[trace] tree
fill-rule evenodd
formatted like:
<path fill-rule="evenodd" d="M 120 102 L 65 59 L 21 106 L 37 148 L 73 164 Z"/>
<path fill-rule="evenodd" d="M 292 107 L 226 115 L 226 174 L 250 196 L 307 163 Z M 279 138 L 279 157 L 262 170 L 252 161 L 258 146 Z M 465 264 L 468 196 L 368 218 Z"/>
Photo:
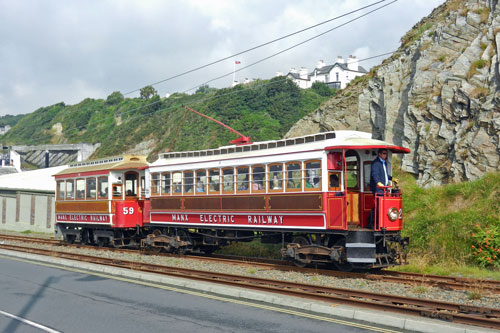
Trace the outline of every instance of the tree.
<path fill-rule="evenodd" d="M 197 89 L 195 93 L 206 93 L 204 94 L 217 90 L 216 88 L 212 88 L 207 84 L 203 84 L 205 85 L 202 85 Z"/>
<path fill-rule="evenodd" d="M 107 97 L 106 102 L 109 105 L 115 105 L 121 103 L 124 99 L 124 97 L 122 93 L 118 91 L 115 91 Z"/>
<path fill-rule="evenodd" d="M 330 89 L 326 84 L 322 82 L 317 81 L 313 83 L 311 88 L 315 91 L 318 95 L 326 97 L 331 96 L 335 94 L 334 90 Z"/>
<path fill-rule="evenodd" d="M 148 99 L 154 96 L 157 96 L 158 94 L 156 90 L 151 86 L 146 86 L 140 90 L 140 97 L 143 99 Z"/>

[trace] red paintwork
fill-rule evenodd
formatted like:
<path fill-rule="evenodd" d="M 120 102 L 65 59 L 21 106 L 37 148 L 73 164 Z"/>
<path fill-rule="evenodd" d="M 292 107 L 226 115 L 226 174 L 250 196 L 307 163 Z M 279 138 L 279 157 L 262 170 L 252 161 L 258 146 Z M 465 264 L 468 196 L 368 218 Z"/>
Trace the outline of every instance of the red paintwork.
<path fill-rule="evenodd" d="M 125 200 L 123 201 L 114 201 L 115 213 L 113 226 L 117 228 L 134 228 L 137 226 L 143 226 L 142 216 L 143 212 L 142 205 L 138 200 Z"/>
<path fill-rule="evenodd" d="M 108 224 L 110 223 L 109 214 L 92 214 L 70 213 L 56 213 L 56 223 L 62 223 L 66 222 L 73 223 L 81 223 L 100 224 L 104 224 L 102 223 Z"/>
<path fill-rule="evenodd" d="M 198 226 L 227 226 L 250 227 L 254 228 L 258 227 L 279 228 L 325 228 L 325 221 L 324 214 L 319 213 L 303 213 L 297 212 L 292 215 L 288 212 L 284 213 L 276 212 L 271 213 L 243 212 L 208 213 L 194 212 L 152 212 L 151 217 L 151 223 L 161 223 L 178 224 Z"/>
<path fill-rule="evenodd" d="M 354 146 L 346 146 L 338 145 L 336 146 L 330 146 L 323 149 L 326 150 L 336 150 L 340 149 L 347 150 L 351 149 L 355 150 L 370 149 L 368 150 L 375 149 L 384 148 L 396 153 L 409 153 L 410 149 L 398 146 L 392 145 L 371 145 L 361 146 L 363 145 L 358 146 L 352 145 Z"/>
<path fill-rule="evenodd" d="M 71 178 L 78 177 L 91 176 L 104 175 L 108 175 L 110 171 L 108 170 L 100 170 L 98 171 L 92 171 L 76 173 L 60 175 L 54 175 L 55 179 Z"/>
<path fill-rule="evenodd" d="M 377 204 L 380 208 L 378 211 L 378 218 L 380 222 L 379 228 L 377 230 L 385 229 L 389 231 L 403 230 L 402 208 L 402 198 L 400 193 L 396 194 L 391 194 L 386 192 L 383 197 L 377 197 L 378 202 Z M 392 206 L 398 210 L 398 218 L 394 221 L 390 221 L 387 213 Z"/>

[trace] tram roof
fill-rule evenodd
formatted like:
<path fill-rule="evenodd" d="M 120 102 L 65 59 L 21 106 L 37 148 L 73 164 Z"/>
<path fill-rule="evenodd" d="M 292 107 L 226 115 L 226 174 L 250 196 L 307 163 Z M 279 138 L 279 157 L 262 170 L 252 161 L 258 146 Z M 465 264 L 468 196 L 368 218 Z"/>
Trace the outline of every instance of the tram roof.
<path fill-rule="evenodd" d="M 64 175 L 77 173 L 81 173 L 94 171 L 111 170 L 136 169 L 147 168 L 149 164 L 147 161 L 145 156 L 135 155 L 123 155 L 125 156 L 110 157 L 101 159 L 82 162 L 78 162 L 70 164 L 69 167 L 53 175 L 55 176 Z"/>
<path fill-rule="evenodd" d="M 279 140 L 265 141 L 244 145 L 238 145 L 225 146 L 214 149 L 180 152 L 171 152 L 159 154 L 159 159 L 150 165 L 153 166 L 166 165 L 199 161 L 206 161 L 217 160 L 223 158 L 232 158 L 255 157 L 277 153 L 281 154 L 330 149 L 370 149 L 385 148 L 395 153 L 407 153 L 411 150 L 384 141 L 372 139 L 370 133 L 355 131 L 343 130 L 345 131 L 333 131 L 320 133 L 298 137 Z"/>

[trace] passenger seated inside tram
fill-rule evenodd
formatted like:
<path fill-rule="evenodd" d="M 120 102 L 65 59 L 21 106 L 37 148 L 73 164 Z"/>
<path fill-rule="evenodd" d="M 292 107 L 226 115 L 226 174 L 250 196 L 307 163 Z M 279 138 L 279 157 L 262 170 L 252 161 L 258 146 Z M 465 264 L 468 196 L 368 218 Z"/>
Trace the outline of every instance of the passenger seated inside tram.
<path fill-rule="evenodd" d="M 332 188 L 338 188 L 339 186 L 339 179 L 337 175 L 335 174 L 330 174 L 330 185 L 328 185 Z"/>
<path fill-rule="evenodd" d="M 340 190 L 340 186 L 339 179 L 337 175 L 332 173 L 329 178 L 329 187 L 331 191 L 337 191 L 335 194 L 335 196 L 343 196 L 343 192 L 337 190 Z"/>
<path fill-rule="evenodd" d="M 271 183 L 271 188 L 274 189 L 282 189 L 281 183 L 280 179 L 279 181 L 277 177 L 275 174 Z"/>
<path fill-rule="evenodd" d="M 129 196 L 133 196 L 132 190 L 128 189 L 130 190 L 127 190 L 127 194 L 125 195 Z"/>
<path fill-rule="evenodd" d="M 241 183 L 240 184 L 238 188 L 239 191 L 244 191 L 248 190 L 248 181 L 246 181 L 248 180 L 244 181 Z"/>
<path fill-rule="evenodd" d="M 252 190 L 256 191 L 261 190 L 263 189 L 262 185 L 259 182 L 255 181 L 252 184 Z"/>
<path fill-rule="evenodd" d="M 204 185 L 202 182 L 197 182 L 196 192 L 199 193 L 203 193 L 205 192 Z"/>
<path fill-rule="evenodd" d="M 181 185 L 179 184 L 174 184 L 174 192 L 176 193 L 180 193 L 181 191 Z"/>

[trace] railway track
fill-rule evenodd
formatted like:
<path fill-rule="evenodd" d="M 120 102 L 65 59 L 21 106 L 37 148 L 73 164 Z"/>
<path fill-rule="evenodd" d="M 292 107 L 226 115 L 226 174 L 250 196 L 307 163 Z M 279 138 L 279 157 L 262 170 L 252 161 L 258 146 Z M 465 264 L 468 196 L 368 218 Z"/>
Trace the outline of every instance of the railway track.
<path fill-rule="evenodd" d="M 308 268 L 303 268 L 297 267 L 283 260 L 254 258 L 249 258 L 238 256 L 210 255 L 212 256 L 198 255 L 184 255 L 167 253 L 155 254 L 169 257 L 195 259 L 233 265 L 248 265 L 262 269 L 268 269 L 298 272 L 306 274 L 317 274 L 339 278 L 344 278 L 365 279 L 375 281 L 401 283 L 422 286 L 422 285 L 451 290 L 461 290 L 470 291 L 470 290 L 500 294 L 500 281 L 449 276 L 433 275 L 406 272 L 386 271 L 386 270 L 375 273 L 342 272 L 328 269 Z M 0 235 L 0 239 L 32 243 L 36 243 L 49 245 L 92 249 L 125 253 L 137 253 L 138 250 L 130 249 L 102 247 L 98 247 L 78 244 L 70 244 L 62 243 L 58 240 L 14 235 Z"/>
<path fill-rule="evenodd" d="M 319 286 L 228 274 L 203 271 L 149 264 L 131 261 L 119 260 L 30 247 L 2 244 L 0 248 L 5 249 L 86 262 L 129 269 L 137 271 L 153 273 L 182 278 L 186 278 L 263 291 L 323 301 L 336 304 L 343 304 L 418 316 L 430 317 L 457 323 L 479 326 L 496 329 L 500 329 L 500 309 L 472 306 L 446 302 L 420 299 L 352 290 Z"/>

